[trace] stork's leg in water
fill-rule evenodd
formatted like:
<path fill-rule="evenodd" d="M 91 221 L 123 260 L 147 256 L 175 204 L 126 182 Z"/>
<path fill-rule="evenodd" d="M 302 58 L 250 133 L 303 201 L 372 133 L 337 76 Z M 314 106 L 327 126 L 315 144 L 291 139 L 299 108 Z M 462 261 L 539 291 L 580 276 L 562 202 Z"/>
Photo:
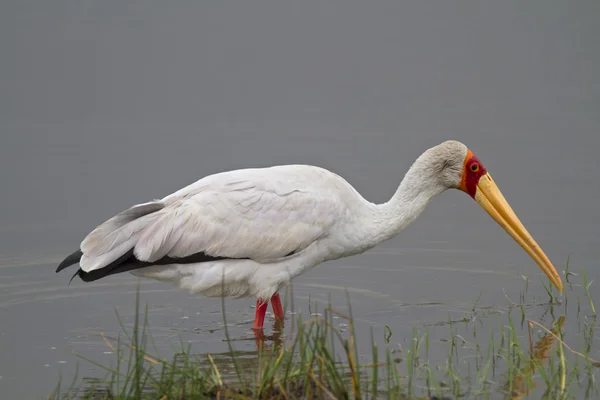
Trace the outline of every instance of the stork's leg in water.
<path fill-rule="evenodd" d="M 263 329 L 264 321 L 266 313 L 268 306 L 268 301 L 263 301 L 259 299 L 257 299 L 256 306 L 256 311 L 254 323 L 254 327 L 253 328 L 255 331 Z"/>
<path fill-rule="evenodd" d="M 263 329 L 264 321 L 269 301 L 264 301 L 260 299 L 257 299 L 256 304 L 256 311 L 254 323 L 254 334 L 257 350 L 260 351 L 263 349 L 266 338 Z"/>
<path fill-rule="evenodd" d="M 254 331 L 257 348 L 261 349 L 264 345 L 266 338 L 263 331 L 264 321 L 269 301 L 263 301 L 258 299 L 256 303 L 256 311 L 254 323 Z M 275 319 L 273 341 L 279 343 L 280 341 L 280 334 L 283 327 L 284 317 L 284 313 L 279 294 L 275 293 L 270 299 L 272 306 Z"/>
<path fill-rule="evenodd" d="M 275 293 L 271 298 L 271 302 L 275 319 L 275 330 L 279 330 L 283 328 L 284 317 L 284 313 L 282 305 L 279 294 Z"/>
<path fill-rule="evenodd" d="M 263 329 L 265 317 L 269 301 L 264 301 L 260 299 L 257 299 L 256 306 L 256 311 L 254 323 L 254 330 L 259 330 Z M 284 321 L 284 313 L 279 294 L 275 293 L 271 298 L 271 300 L 274 316 L 276 321 Z"/>

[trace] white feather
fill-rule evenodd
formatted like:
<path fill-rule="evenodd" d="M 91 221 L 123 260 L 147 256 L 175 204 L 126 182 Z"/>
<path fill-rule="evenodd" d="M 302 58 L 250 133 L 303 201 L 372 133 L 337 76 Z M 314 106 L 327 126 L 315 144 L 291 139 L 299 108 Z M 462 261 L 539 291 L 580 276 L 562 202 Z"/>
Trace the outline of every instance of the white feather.
<path fill-rule="evenodd" d="M 397 234 L 419 215 L 434 196 L 460 180 L 460 176 L 437 177 L 436 172 L 444 170 L 438 165 L 447 162 L 450 146 L 458 164 L 466 157 L 466 147 L 458 142 L 448 142 L 429 150 L 414 163 L 392 199 L 386 203 L 378 205 L 368 202 L 345 180 L 333 172 L 315 166 L 292 165 L 229 171 L 208 176 L 158 201 L 137 205 L 113 217 L 92 231 L 80 244 L 83 255 L 80 264 L 83 271 L 88 272 L 105 267 L 133 248 L 135 256 L 142 261 L 153 262 L 166 256 L 180 258 L 203 252 L 208 255 L 234 259 L 188 264 L 154 265 L 131 272 L 136 275 L 175 283 L 192 292 L 212 296 L 226 295 L 231 297 L 254 296 L 266 299 L 296 276 L 322 262 L 362 252 Z"/>

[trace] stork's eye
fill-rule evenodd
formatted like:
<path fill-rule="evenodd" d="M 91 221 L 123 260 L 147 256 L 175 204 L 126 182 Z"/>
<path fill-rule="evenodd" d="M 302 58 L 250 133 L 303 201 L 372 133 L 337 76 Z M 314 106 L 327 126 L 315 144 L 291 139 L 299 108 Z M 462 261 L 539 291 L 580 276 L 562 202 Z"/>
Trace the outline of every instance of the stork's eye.
<path fill-rule="evenodd" d="M 470 168 L 472 172 L 476 172 L 479 171 L 479 165 L 477 163 L 473 163 L 475 164 L 472 164 Z"/>

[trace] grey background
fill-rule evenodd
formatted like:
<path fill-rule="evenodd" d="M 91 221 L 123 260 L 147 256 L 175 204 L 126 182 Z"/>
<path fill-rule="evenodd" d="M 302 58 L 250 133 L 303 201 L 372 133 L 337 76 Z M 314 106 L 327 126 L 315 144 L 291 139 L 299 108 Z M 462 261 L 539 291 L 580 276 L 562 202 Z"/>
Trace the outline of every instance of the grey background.
<path fill-rule="evenodd" d="M 370 200 L 380 202 L 390 197 L 410 165 L 422 151 L 448 138 L 462 141 L 480 157 L 523 222 L 560 271 L 570 253 L 575 266 L 600 280 L 598 243 L 600 238 L 599 188 L 600 68 L 600 4 L 596 1 L 456 1 L 301 1 L 209 2 L 4 0 L 0 5 L 0 244 L 0 339 L 0 391 L 43 396 L 57 380 L 58 359 L 74 362 L 68 351 L 77 346 L 73 329 L 118 330 L 112 307 L 131 304 L 134 279 L 128 275 L 106 279 L 106 283 L 90 285 L 75 282 L 67 289 L 68 274 L 54 275 L 54 264 L 77 247 L 84 235 L 100 222 L 130 205 L 161 197 L 205 175 L 227 169 L 288 163 L 313 163 L 339 172 Z M 448 310 L 461 310 L 484 290 L 484 303 L 506 302 L 502 289 L 518 297 L 522 273 L 532 276 L 538 294 L 543 293 L 537 268 L 527 255 L 462 192 L 443 193 L 408 230 L 370 253 L 324 265 L 297 279 L 300 296 L 326 299 L 328 289 L 336 289 L 341 307 L 345 304 L 342 287 L 353 286 L 358 303 L 354 311 L 368 325 L 396 327 L 397 336 L 410 335 L 410 324 L 446 318 Z M 211 323 L 204 310 L 219 310 L 219 302 L 190 296 L 164 284 L 149 283 L 148 302 L 179 310 L 167 318 L 199 312 L 195 324 Z M 447 306 L 430 310 L 398 306 L 432 300 Z M 251 320 L 251 300 L 227 303 Z M 205 339 L 218 348 L 221 333 Z M 52 346 L 64 351 L 60 357 L 49 352 Z M 34 376 L 37 384 L 22 386 Z"/>

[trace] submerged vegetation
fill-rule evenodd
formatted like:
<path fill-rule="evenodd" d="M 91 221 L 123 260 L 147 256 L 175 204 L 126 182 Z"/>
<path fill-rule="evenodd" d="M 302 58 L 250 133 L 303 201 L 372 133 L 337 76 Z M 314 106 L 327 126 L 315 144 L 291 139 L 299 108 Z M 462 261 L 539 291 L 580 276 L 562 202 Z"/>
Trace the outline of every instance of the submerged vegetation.
<path fill-rule="evenodd" d="M 229 337 L 224 310 L 224 331 L 230 351 L 226 354 L 194 355 L 190 346 L 183 345 L 171 359 L 163 359 L 150 353 L 149 348 L 152 341 L 148 326 L 147 307 L 143 313 L 137 297 L 135 322 L 129 332 L 120 321 L 124 336 L 112 339 L 102 335 L 103 342 L 116 355 L 112 365 L 106 366 L 81 356 L 107 373 L 104 379 L 75 378 L 68 388 L 59 384 L 51 395 L 51 399 L 245 399 L 374 399 L 378 398 L 401 399 L 514 399 L 531 398 L 557 399 L 596 398 L 600 397 L 596 377 L 600 363 L 592 358 L 599 352 L 592 344 L 596 335 L 596 314 L 590 288 L 591 284 L 583 271 L 580 284 L 574 283 L 580 276 L 570 271 L 567 263 L 565 294 L 559 299 L 549 286 L 545 286 L 549 299 L 530 303 L 524 301 L 529 281 L 525 278 L 525 288 L 518 303 L 508 298 L 504 316 L 490 312 L 490 307 L 479 307 L 481 293 L 474 303 L 471 315 L 460 321 L 449 321 L 438 324 L 447 327 L 446 352 L 441 363 L 431 364 L 432 341 L 428 325 L 413 329 L 411 340 L 404 346 L 392 340 L 393 334 L 387 325 L 381 343 L 377 342 L 371 329 L 370 348 L 359 351 L 350 301 L 347 314 L 337 311 L 328 305 L 305 321 L 300 314 L 293 316 L 291 333 L 286 338 L 281 331 L 275 330 L 271 338 L 256 338 L 257 352 L 237 351 Z M 473 323 L 473 336 L 477 336 L 474 320 L 496 317 L 496 324 L 491 324 L 483 345 L 466 339 L 457 332 L 457 324 Z M 577 318 L 580 323 L 580 331 L 566 339 L 565 324 L 570 296 L 576 296 Z M 552 318 L 550 322 L 543 323 L 527 318 L 527 310 L 542 306 Z M 370 357 L 368 362 L 358 361 Z"/>

